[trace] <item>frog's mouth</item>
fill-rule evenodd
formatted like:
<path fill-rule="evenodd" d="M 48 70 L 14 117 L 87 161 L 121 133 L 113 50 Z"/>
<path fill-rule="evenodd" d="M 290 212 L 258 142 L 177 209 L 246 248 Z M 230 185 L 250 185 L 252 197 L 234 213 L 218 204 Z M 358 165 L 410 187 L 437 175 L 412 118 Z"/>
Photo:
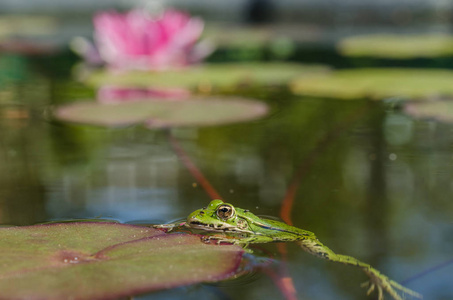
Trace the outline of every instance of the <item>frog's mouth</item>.
<path fill-rule="evenodd" d="M 188 223 L 190 227 L 213 227 L 206 224 L 199 221 L 193 220 L 189 220 Z M 212 225 L 214 224 L 209 224 Z"/>

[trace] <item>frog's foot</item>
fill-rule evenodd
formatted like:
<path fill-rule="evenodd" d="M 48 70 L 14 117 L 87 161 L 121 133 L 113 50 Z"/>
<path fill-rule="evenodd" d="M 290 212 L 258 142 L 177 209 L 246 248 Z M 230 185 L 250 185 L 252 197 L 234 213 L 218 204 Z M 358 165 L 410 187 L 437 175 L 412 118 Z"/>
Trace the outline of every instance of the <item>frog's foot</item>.
<path fill-rule="evenodd" d="M 378 296 L 378 300 L 382 300 L 383 298 L 383 291 L 381 286 L 375 284 L 370 281 L 366 281 L 368 282 L 364 282 L 361 286 L 369 289 L 367 291 L 367 296 L 369 296 L 376 288 L 377 285 Z"/>
<path fill-rule="evenodd" d="M 384 275 L 373 269 L 364 269 L 365 273 L 369 276 L 370 280 L 361 286 L 368 287 L 367 294 L 368 296 L 376 289 L 378 293 L 378 300 L 382 300 L 384 299 L 383 295 L 383 291 L 386 291 L 393 299 L 397 300 L 401 300 L 405 299 L 398 293 L 398 291 L 411 296 L 422 299 L 422 295 L 405 287 L 390 279 Z"/>
<path fill-rule="evenodd" d="M 218 245 L 224 243 L 236 245 L 240 245 L 246 253 L 250 253 L 250 254 L 254 253 L 252 249 L 248 248 L 248 244 L 244 243 L 242 243 L 238 240 L 237 239 L 227 238 L 223 236 L 212 235 L 210 236 L 202 236 L 201 239 L 202 242 L 209 244 L 213 241 Z"/>
<path fill-rule="evenodd" d="M 174 228 L 179 227 L 185 226 L 186 223 L 184 222 L 180 223 L 164 224 L 153 225 L 150 227 L 155 228 L 161 230 L 165 232 L 169 232 L 173 230 Z"/>
<path fill-rule="evenodd" d="M 205 243 L 211 243 L 211 241 L 216 241 L 214 242 L 218 245 L 222 243 L 235 244 L 237 244 L 237 240 L 223 236 L 219 235 L 210 235 L 206 236 L 202 236 L 201 238 L 201 241 Z"/>

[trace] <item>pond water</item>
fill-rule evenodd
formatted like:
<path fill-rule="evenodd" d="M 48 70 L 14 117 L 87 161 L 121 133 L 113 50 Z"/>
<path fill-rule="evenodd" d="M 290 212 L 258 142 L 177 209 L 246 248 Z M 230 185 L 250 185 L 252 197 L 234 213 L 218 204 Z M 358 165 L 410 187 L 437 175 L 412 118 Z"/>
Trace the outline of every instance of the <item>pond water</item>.
<path fill-rule="evenodd" d="M 222 126 L 165 130 L 148 130 L 138 125 L 120 129 L 107 129 L 56 122 L 48 115 L 52 106 L 74 100 L 93 97 L 93 90 L 74 81 L 68 72 L 74 62 L 62 59 L 61 69 L 46 70 L 46 63 L 52 59 L 28 59 L 18 56 L 2 56 L 0 107 L 0 223 L 7 225 L 27 225 L 41 222 L 79 218 L 103 218 L 135 223 L 162 223 L 184 217 L 194 210 L 206 205 L 211 199 L 186 168 L 169 142 L 169 133 L 175 138 L 187 154 L 224 199 L 238 207 L 247 208 L 259 215 L 279 216 L 287 191 L 293 187 L 296 191 L 290 215 L 295 226 L 314 232 L 322 242 L 338 253 L 348 254 L 369 263 L 390 277 L 423 294 L 426 299 L 453 299 L 453 204 L 451 197 L 453 190 L 453 126 L 442 123 L 411 119 L 389 103 L 358 101 L 341 101 L 294 96 L 283 89 L 273 88 L 243 90 L 236 93 L 255 97 L 268 103 L 272 108 L 270 116 L 257 121 Z M 288 248 L 288 271 L 300 299 L 366 299 L 365 292 L 359 285 L 367 279 L 359 270 L 318 259 L 289 243 Z M 199 285 L 146 295 L 143 299 L 177 298 L 198 299 L 285 299 L 267 274 L 256 272 L 241 278 L 215 284 Z M 280 259 L 276 245 L 270 244 L 263 247 Z"/>

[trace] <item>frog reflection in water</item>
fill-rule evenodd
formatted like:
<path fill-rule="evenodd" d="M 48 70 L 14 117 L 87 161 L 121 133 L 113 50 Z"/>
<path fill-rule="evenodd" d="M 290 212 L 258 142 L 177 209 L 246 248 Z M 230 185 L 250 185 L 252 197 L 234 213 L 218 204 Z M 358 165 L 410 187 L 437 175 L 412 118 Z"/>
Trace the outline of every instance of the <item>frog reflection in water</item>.
<path fill-rule="evenodd" d="M 368 289 L 367 295 L 371 293 L 376 289 L 378 293 L 378 300 L 383 299 L 383 289 L 396 300 L 403 300 L 398 291 L 419 298 L 423 297 L 419 294 L 406 288 L 382 274 L 371 266 L 352 257 L 335 253 L 326 246 L 322 244 L 312 232 L 300 229 L 275 220 L 260 218 L 247 210 L 235 207 L 220 200 L 212 200 L 207 207 L 197 210 L 190 214 L 187 218 L 187 222 L 180 224 L 175 224 L 155 225 L 156 228 L 165 228 L 170 230 L 175 227 L 183 225 L 190 228 L 203 230 L 208 232 L 221 233 L 203 237 L 203 241 L 208 242 L 213 239 L 219 243 L 224 242 L 246 246 L 252 243 L 285 242 L 295 242 L 305 251 L 318 257 L 332 261 L 354 266 L 361 268 L 368 276 L 371 280 L 367 283 Z"/>

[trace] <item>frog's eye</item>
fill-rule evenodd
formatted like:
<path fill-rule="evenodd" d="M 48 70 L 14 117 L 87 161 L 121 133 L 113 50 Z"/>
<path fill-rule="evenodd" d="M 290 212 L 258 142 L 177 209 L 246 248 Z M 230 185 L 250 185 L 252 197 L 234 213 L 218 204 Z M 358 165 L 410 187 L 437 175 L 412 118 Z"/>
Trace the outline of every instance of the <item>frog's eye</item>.
<path fill-rule="evenodd" d="M 230 219 L 231 218 L 235 216 L 235 211 L 233 207 L 229 205 L 222 205 L 217 208 L 217 212 L 216 213 L 218 217 L 224 220 Z"/>

